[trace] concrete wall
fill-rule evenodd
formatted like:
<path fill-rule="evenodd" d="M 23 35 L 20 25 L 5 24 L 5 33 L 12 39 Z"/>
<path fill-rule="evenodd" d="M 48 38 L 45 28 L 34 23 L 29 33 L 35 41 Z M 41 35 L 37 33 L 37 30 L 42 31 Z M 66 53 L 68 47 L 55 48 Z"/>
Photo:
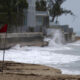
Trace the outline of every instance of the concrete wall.
<path fill-rule="evenodd" d="M 7 34 L 6 42 L 6 48 L 8 48 L 16 44 L 24 43 L 28 42 L 29 43 L 34 42 L 32 43 L 37 42 L 42 42 L 43 40 L 43 33 L 37 32 L 35 33 L 9 33 Z M 6 35 L 4 34 L 0 34 L 0 48 L 4 48 L 5 41 L 5 37 Z"/>
<path fill-rule="evenodd" d="M 36 0 L 27 0 L 29 5 L 28 9 L 27 20 L 27 26 L 30 27 L 36 27 L 36 15 L 35 4 Z"/>

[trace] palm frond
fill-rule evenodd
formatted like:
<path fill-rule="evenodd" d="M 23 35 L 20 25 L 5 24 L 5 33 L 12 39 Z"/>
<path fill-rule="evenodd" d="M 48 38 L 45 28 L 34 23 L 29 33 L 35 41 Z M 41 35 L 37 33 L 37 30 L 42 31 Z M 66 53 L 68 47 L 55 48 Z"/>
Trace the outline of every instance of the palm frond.
<path fill-rule="evenodd" d="M 60 6 L 64 3 L 63 2 L 67 1 L 65 0 L 55 0 L 54 4 L 53 2 L 53 6 L 49 11 L 51 17 L 52 15 L 52 20 L 53 22 L 55 18 L 62 15 L 63 14 L 67 14 L 74 15 L 72 11 L 70 10 L 64 9 Z"/>

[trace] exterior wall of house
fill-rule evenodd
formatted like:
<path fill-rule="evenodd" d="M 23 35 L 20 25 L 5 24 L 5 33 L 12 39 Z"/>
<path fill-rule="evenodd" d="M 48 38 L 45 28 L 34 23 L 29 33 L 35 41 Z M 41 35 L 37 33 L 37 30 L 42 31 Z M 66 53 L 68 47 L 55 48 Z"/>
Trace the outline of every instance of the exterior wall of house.
<path fill-rule="evenodd" d="M 36 27 L 36 15 L 35 4 L 36 0 L 27 0 L 29 5 L 28 8 L 27 21 L 27 27 Z"/>
<path fill-rule="evenodd" d="M 35 6 L 36 8 L 35 2 L 36 4 L 36 0 L 27 0 L 29 5 L 27 13 L 27 31 L 30 31 L 29 28 L 34 28 L 35 33 L 36 32 L 38 32 L 42 31 L 43 30 L 44 34 L 45 33 L 45 29 L 44 28 L 48 26 L 49 24 L 49 16 L 47 11 L 36 11 L 36 10 Z M 42 28 L 42 30 L 40 29 Z"/>
<path fill-rule="evenodd" d="M 36 0 L 27 0 L 29 5 L 28 4 L 28 9 L 25 9 L 23 10 L 24 14 L 23 18 L 24 16 L 23 23 L 22 25 L 17 27 L 18 26 L 14 26 L 12 29 L 13 31 L 10 32 L 18 32 L 16 33 L 23 32 L 42 32 L 46 33 L 46 27 L 50 26 L 49 25 L 49 16 L 47 11 L 36 11 L 36 4 L 35 6 Z M 13 28 L 14 28 L 15 29 L 13 29 Z"/>
<path fill-rule="evenodd" d="M 47 16 L 42 17 L 44 16 L 37 16 L 37 22 L 36 31 L 43 32 L 43 34 L 46 34 L 47 32 L 47 27 L 49 27 L 49 17 Z"/>

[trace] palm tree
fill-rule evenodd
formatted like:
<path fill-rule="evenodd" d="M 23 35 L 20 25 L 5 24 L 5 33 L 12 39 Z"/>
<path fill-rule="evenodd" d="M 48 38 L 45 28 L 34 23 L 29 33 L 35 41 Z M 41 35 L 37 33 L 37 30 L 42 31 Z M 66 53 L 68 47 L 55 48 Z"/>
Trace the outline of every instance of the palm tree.
<path fill-rule="evenodd" d="M 49 0 L 53 3 L 52 4 L 49 8 L 49 12 L 51 17 L 52 17 L 52 22 L 54 22 L 54 19 L 56 18 L 59 19 L 57 18 L 63 14 L 67 14 L 74 15 L 71 11 L 72 10 L 67 10 L 62 8 L 61 6 L 63 3 L 64 2 L 67 0 Z M 56 20 L 56 22 L 57 22 L 57 21 Z"/>

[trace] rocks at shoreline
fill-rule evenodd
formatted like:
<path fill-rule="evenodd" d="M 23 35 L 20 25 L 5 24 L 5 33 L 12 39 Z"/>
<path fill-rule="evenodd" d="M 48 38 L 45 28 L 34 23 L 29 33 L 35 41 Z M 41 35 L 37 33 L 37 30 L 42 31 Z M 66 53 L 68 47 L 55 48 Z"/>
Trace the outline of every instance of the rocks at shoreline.
<path fill-rule="evenodd" d="M 80 36 L 76 36 L 76 40 L 80 40 Z"/>

